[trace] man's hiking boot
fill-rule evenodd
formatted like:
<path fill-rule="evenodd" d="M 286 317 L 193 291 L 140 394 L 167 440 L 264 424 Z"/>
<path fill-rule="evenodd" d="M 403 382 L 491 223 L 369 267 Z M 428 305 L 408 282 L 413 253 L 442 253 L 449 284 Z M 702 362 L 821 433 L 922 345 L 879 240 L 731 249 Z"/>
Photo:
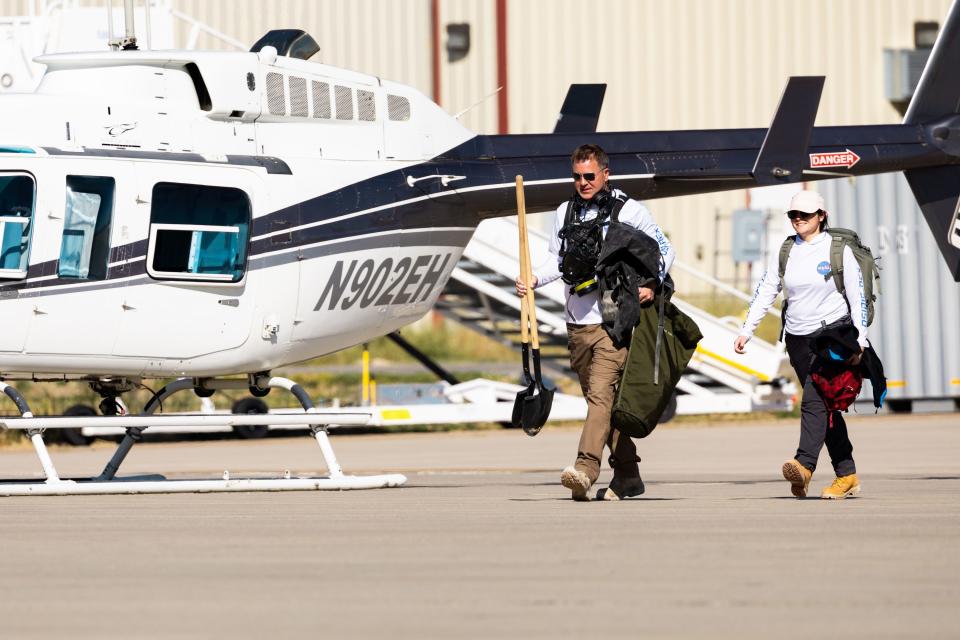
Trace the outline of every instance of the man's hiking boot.
<path fill-rule="evenodd" d="M 569 466 L 562 471 L 561 476 L 561 484 L 572 491 L 572 499 L 576 501 L 589 501 L 588 492 L 592 484 L 587 475 L 583 472 L 571 466 Z"/>
<path fill-rule="evenodd" d="M 843 499 L 849 496 L 855 495 L 860 492 L 860 485 L 856 474 L 851 474 L 846 476 L 837 477 L 831 485 L 823 490 L 821 494 L 821 498 L 826 499 Z"/>
<path fill-rule="evenodd" d="M 644 484 L 642 480 L 639 476 L 635 477 L 621 478 L 614 475 L 607 489 L 602 489 L 597 492 L 596 500 L 612 501 L 616 501 L 627 498 L 638 496 L 643 494 L 645 490 Z"/>
<path fill-rule="evenodd" d="M 798 498 L 803 498 L 807 496 L 808 487 L 813 473 L 795 459 L 791 459 L 784 463 L 782 467 L 783 477 L 790 482 L 792 494 Z"/>

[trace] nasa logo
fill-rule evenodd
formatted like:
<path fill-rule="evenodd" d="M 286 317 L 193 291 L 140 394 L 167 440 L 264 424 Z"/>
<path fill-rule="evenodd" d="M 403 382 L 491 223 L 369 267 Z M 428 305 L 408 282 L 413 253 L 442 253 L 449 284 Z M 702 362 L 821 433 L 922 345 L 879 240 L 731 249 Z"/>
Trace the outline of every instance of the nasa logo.
<path fill-rule="evenodd" d="M 377 263 L 372 259 L 361 260 L 355 259 L 345 266 L 343 259 L 336 263 L 314 310 L 319 311 L 326 305 L 326 310 L 333 310 L 338 307 L 342 310 L 347 310 L 357 305 L 362 309 L 370 306 L 397 305 L 420 303 L 428 299 L 452 257 L 451 253 L 440 255 L 422 255 L 414 257 L 404 257 L 395 262 L 391 257 Z"/>
<path fill-rule="evenodd" d="M 827 276 L 831 271 L 830 263 L 827 261 L 821 261 L 817 266 L 817 272 L 822 276 Z"/>

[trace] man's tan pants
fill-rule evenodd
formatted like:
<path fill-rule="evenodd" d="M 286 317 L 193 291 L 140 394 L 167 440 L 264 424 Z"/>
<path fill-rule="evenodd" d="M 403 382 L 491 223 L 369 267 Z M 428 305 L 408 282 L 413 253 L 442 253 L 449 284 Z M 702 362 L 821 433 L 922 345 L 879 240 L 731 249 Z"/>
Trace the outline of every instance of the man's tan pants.
<path fill-rule="evenodd" d="M 610 464 L 616 476 L 623 478 L 639 476 L 638 461 L 635 444 L 629 437 L 611 428 L 610 419 L 618 385 L 628 352 L 627 348 L 617 349 L 602 325 L 582 325 L 568 324 L 568 344 L 572 367 L 579 378 L 588 409 L 579 444 L 575 467 L 586 474 L 593 484 L 599 475 L 604 446 L 610 447 L 611 453 Z"/>

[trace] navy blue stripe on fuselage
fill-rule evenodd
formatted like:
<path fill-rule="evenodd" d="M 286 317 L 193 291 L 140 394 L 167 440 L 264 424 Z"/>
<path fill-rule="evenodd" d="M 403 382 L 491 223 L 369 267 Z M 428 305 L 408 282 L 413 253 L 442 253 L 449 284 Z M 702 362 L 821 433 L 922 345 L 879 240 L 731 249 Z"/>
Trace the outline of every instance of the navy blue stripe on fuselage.
<path fill-rule="evenodd" d="M 259 167 L 265 169 L 268 174 L 292 175 L 289 165 L 281 159 L 270 156 L 236 155 L 223 155 L 224 160 L 210 159 L 199 153 L 187 152 L 145 151 L 130 149 L 107 149 L 85 148 L 79 151 L 67 150 L 54 147 L 43 147 L 50 156 L 76 156 L 118 158 L 137 160 L 159 160 L 167 162 L 191 162 L 211 164 Z"/>
<path fill-rule="evenodd" d="M 354 237 L 302 248 L 298 250 L 287 250 L 251 258 L 248 262 L 246 273 L 272 267 L 339 254 L 353 253 L 381 249 L 389 250 L 422 246 L 431 247 L 464 247 L 473 234 L 473 229 L 430 229 L 401 234 L 378 234 L 361 237 Z M 39 281 L 17 283 L 13 286 L 0 287 L 0 300 L 15 298 L 32 298 L 63 294 L 75 294 L 147 283 L 185 284 L 196 285 L 199 281 L 156 280 L 147 275 L 144 260 L 140 259 L 125 265 L 125 270 L 111 268 L 108 278 L 104 280 L 87 280 L 52 278 Z M 203 283 L 214 286 L 218 283 Z"/>

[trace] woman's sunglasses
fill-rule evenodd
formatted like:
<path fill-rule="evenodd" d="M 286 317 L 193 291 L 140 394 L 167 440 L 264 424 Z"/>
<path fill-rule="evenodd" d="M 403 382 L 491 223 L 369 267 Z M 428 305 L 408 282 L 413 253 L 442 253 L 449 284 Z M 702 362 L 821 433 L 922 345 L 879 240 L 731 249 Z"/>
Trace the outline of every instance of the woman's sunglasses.
<path fill-rule="evenodd" d="M 788 211 L 787 215 L 790 220 L 804 219 L 805 220 L 810 218 L 813 216 L 818 215 L 821 211 L 810 213 L 799 211 L 794 210 L 792 211 Z"/>

